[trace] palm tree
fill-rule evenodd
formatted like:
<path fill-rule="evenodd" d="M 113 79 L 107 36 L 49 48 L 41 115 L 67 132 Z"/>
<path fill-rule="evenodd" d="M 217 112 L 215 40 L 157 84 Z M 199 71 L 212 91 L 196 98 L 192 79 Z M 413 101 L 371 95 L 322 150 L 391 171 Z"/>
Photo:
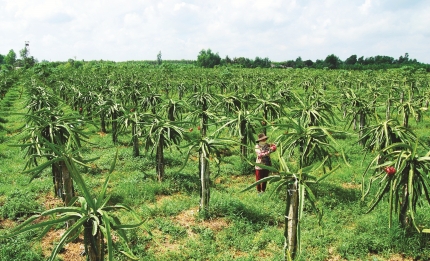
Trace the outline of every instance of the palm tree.
<path fill-rule="evenodd" d="M 75 159 L 71 156 L 69 151 L 61 147 L 52 146 L 57 149 L 58 160 L 64 162 L 71 175 L 75 181 L 81 192 L 82 196 L 78 197 L 73 197 L 66 206 L 47 210 L 39 214 L 34 215 L 16 227 L 11 230 L 9 234 L 2 235 L 0 238 L 11 238 L 22 233 L 29 231 L 41 231 L 40 238 L 44 236 L 50 229 L 65 222 L 73 223 L 62 235 L 60 240 L 53 249 L 49 261 L 56 260 L 56 256 L 67 242 L 83 233 L 85 250 L 88 261 L 103 261 L 105 256 L 105 251 L 107 246 L 108 260 L 114 260 L 114 249 L 115 245 L 113 232 L 117 232 L 114 236 L 127 243 L 129 243 L 125 230 L 137 228 L 143 224 L 132 209 L 126 205 L 118 204 L 111 206 L 108 205 L 110 197 L 107 193 L 109 178 L 114 168 L 117 156 L 113 161 L 108 175 L 97 198 L 93 198 L 75 164 Z M 136 224 L 122 224 L 120 220 L 116 215 L 121 209 L 132 213 L 137 222 Z M 120 252 L 129 258 L 137 260 L 126 244 L 124 244 Z M 41 222 L 40 218 L 44 218 Z"/>
<path fill-rule="evenodd" d="M 207 211 L 209 210 L 210 188 L 209 155 L 211 151 L 211 140 L 206 139 L 207 133 L 209 126 L 209 119 L 214 119 L 216 114 L 212 113 L 212 107 L 216 106 L 217 101 L 216 98 L 207 92 L 202 91 L 192 94 L 188 99 L 188 103 L 192 106 L 194 106 L 195 110 L 191 112 L 191 118 L 194 123 L 196 120 L 200 121 L 200 132 L 201 136 L 200 140 L 192 141 L 193 146 L 192 144 L 191 148 L 198 148 L 197 150 L 199 154 L 199 173 L 201 181 L 201 190 L 200 209 Z"/>
<path fill-rule="evenodd" d="M 167 117 L 167 119 L 171 121 L 182 120 L 182 114 L 186 112 L 187 106 L 187 105 L 184 101 L 180 100 L 177 101 L 172 99 L 168 99 L 168 100 L 164 102 L 161 106 L 161 115 L 165 117 Z"/>
<path fill-rule="evenodd" d="M 337 118 L 333 110 L 335 106 L 332 102 L 326 99 L 323 92 L 318 92 L 316 91 L 304 98 L 302 101 L 297 95 L 295 99 L 299 105 L 292 108 L 290 114 L 292 118 L 301 120 L 300 122 L 309 126 L 329 126 L 337 122 Z"/>
<path fill-rule="evenodd" d="M 134 108 L 138 108 L 140 98 L 142 95 L 142 88 L 143 84 L 136 73 L 132 71 L 130 75 L 124 79 L 123 88 L 124 95 L 121 97 L 124 102 L 124 106 L 130 106 Z"/>
<path fill-rule="evenodd" d="M 74 195 L 74 189 L 72 180 L 69 170 L 64 162 L 58 159 L 57 153 L 53 149 L 51 144 L 64 147 L 78 153 L 83 139 L 88 138 L 77 128 L 82 122 L 79 116 L 72 115 L 67 117 L 60 111 L 44 109 L 26 115 L 27 125 L 23 131 L 26 133 L 24 140 L 24 144 L 18 145 L 24 149 L 28 149 L 26 155 L 29 159 L 24 169 L 30 169 L 26 172 L 33 172 L 35 177 L 40 174 L 42 170 L 51 165 L 55 191 L 55 194 L 68 204 Z M 49 160 L 41 165 L 38 164 L 38 159 L 43 157 Z M 80 159 L 80 155 L 75 155 L 76 159 Z"/>
<path fill-rule="evenodd" d="M 298 247 L 298 234 L 300 222 L 300 213 L 303 206 L 305 188 L 311 197 L 310 189 L 306 189 L 305 185 L 309 179 L 316 180 L 309 175 L 317 170 L 315 169 L 320 169 L 327 175 L 326 166 L 333 171 L 332 165 L 333 161 L 332 155 L 336 155 L 339 153 L 337 148 L 330 143 L 336 144 L 334 138 L 329 134 L 335 131 L 326 127 L 316 126 L 309 126 L 308 123 L 304 123 L 292 119 L 288 126 L 290 130 L 287 134 L 283 134 L 276 139 L 279 144 L 279 151 L 280 162 L 284 161 L 283 157 L 289 158 L 293 158 L 295 153 L 298 153 L 297 174 L 286 175 L 280 185 L 287 185 L 287 189 L 286 224 L 286 231 L 285 236 L 287 253 L 293 258 L 296 255 Z M 280 172 L 285 171 L 289 172 L 286 164 L 282 164 Z"/>
<path fill-rule="evenodd" d="M 260 122 L 265 125 L 266 121 L 259 121 L 261 120 L 260 116 L 252 111 L 248 110 L 249 102 L 237 96 L 233 95 L 220 95 L 218 100 L 222 101 L 216 105 L 216 110 L 224 110 L 226 117 L 220 117 L 220 122 L 223 122 L 223 126 L 219 130 L 227 128 L 232 136 L 236 137 L 240 137 L 240 152 L 243 157 L 247 158 L 248 152 L 248 147 L 254 143 L 254 139 L 256 132 L 256 126 L 260 125 Z"/>
<path fill-rule="evenodd" d="M 274 192 L 280 192 L 282 188 L 286 187 L 287 191 L 286 195 L 285 224 L 284 236 L 285 238 L 285 258 L 289 260 L 294 259 L 300 250 L 300 225 L 306 194 L 310 202 L 319 215 L 321 214 L 315 206 L 316 199 L 308 184 L 317 182 L 323 179 L 337 168 L 332 167 L 333 160 L 331 156 L 338 154 L 337 148 L 329 143 L 337 144 L 330 133 L 334 131 L 328 128 L 319 126 L 311 126 L 291 118 L 291 122 L 285 126 L 279 125 L 281 127 L 288 127 L 291 131 L 280 136 L 275 140 L 279 143 L 278 151 L 280 170 L 260 164 L 258 166 L 265 168 L 277 174 L 268 177 L 256 182 L 244 190 L 248 190 L 254 187 L 261 182 L 272 182 L 277 183 Z M 294 158 L 295 153 L 298 153 L 297 171 L 290 171 L 285 161 L 285 158 Z M 321 171 L 325 174 L 318 179 L 313 175 Z M 327 166 L 331 171 L 327 171 Z"/>
<path fill-rule="evenodd" d="M 99 95 L 98 105 L 98 110 L 100 115 L 101 129 L 102 132 L 106 132 L 106 118 L 109 117 L 111 118 L 112 130 L 112 141 L 115 145 L 118 141 L 118 136 L 119 132 L 118 123 L 118 119 L 121 115 L 122 111 L 124 110 L 122 104 L 118 102 L 115 98 L 104 97 L 103 95 Z"/>
<path fill-rule="evenodd" d="M 247 159 L 248 153 L 248 148 L 255 144 L 255 135 L 257 132 L 256 126 L 260 124 L 260 118 L 253 113 L 242 109 L 235 112 L 235 115 L 231 115 L 230 117 L 224 117 L 220 118 L 220 122 L 225 123 L 217 130 L 220 131 L 226 128 L 228 129 L 232 137 L 240 137 L 240 152 L 243 157 Z"/>
<path fill-rule="evenodd" d="M 200 196 L 200 202 L 199 209 L 205 213 L 209 213 L 210 191 L 210 177 L 209 173 L 210 167 L 210 157 L 212 157 L 219 163 L 221 159 L 220 156 L 222 151 L 227 145 L 232 143 L 232 141 L 228 139 L 224 139 L 218 138 L 216 134 L 205 137 L 198 139 L 191 140 L 188 151 L 186 159 L 181 170 L 185 167 L 191 153 L 195 151 L 199 153 L 199 171 L 201 187 Z"/>
<path fill-rule="evenodd" d="M 400 225 L 405 228 L 412 225 L 419 231 L 415 221 L 415 214 L 419 203 L 419 199 L 424 198 L 430 206 L 430 181 L 428 177 L 430 170 L 430 151 L 423 155 L 419 154 L 418 141 L 413 145 L 401 142 L 395 143 L 383 149 L 382 152 L 385 156 L 386 161 L 374 167 L 378 170 L 370 177 L 369 184 L 369 188 L 363 196 L 367 196 L 371 185 L 375 183 L 379 184 L 379 188 L 371 202 L 367 212 L 371 212 L 386 195 L 389 199 L 389 204 L 388 208 L 389 214 L 389 226 L 391 228 L 393 212 L 397 213 Z M 387 167 L 393 167 L 392 171 L 388 171 Z M 377 158 L 372 161 L 376 162 Z"/>
<path fill-rule="evenodd" d="M 122 110 L 117 120 L 118 128 L 118 133 L 125 132 L 131 126 L 131 142 L 133 150 L 133 156 L 137 158 L 140 154 L 139 145 L 139 138 L 142 134 L 143 130 L 143 123 L 151 122 L 154 117 L 154 115 L 150 113 L 142 113 L 138 112 L 136 108 L 132 108 L 128 110 L 121 108 Z"/>
<path fill-rule="evenodd" d="M 151 152 L 156 151 L 156 167 L 157 177 L 159 181 L 163 180 L 165 174 L 164 161 L 164 149 L 171 147 L 174 145 L 179 145 L 183 138 L 183 134 L 185 131 L 185 129 L 179 126 L 177 122 L 165 120 L 157 116 L 153 118 L 152 122 L 148 123 L 148 129 L 144 131 L 145 145 L 145 149 Z"/>
<path fill-rule="evenodd" d="M 391 109 L 393 102 L 395 102 L 397 100 L 395 96 L 394 95 L 399 93 L 402 90 L 396 85 L 392 85 L 386 91 L 387 95 L 386 106 L 386 120 L 388 120 L 392 118 L 391 115 Z"/>
<path fill-rule="evenodd" d="M 352 124 L 355 131 L 356 129 L 356 122 L 358 117 L 359 123 L 359 139 L 361 140 L 364 130 L 368 123 L 367 117 L 375 114 L 374 100 L 369 101 L 369 93 L 364 90 L 355 90 L 349 87 L 344 93 L 344 102 L 348 105 L 346 105 L 349 109 L 347 112 L 346 118 L 349 119 L 349 124 L 348 129 Z"/>
<path fill-rule="evenodd" d="M 417 99 L 418 100 L 413 100 L 410 92 L 408 92 L 409 94 L 409 98 L 401 103 L 398 104 L 398 109 L 399 113 L 401 113 L 403 117 L 403 126 L 408 128 L 409 124 L 409 119 L 411 115 L 416 121 L 420 121 L 422 115 L 421 100 Z"/>
<path fill-rule="evenodd" d="M 42 170 L 46 167 L 51 166 L 53 178 L 55 195 L 63 199 L 66 205 L 74 194 L 73 183 L 68 170 L 64 162 L 55 160 L 57 156 L 51 148 L 50 144 L 67 147 L 77 152 L 81 146 L 81 142 L 86 136 L 77 127 L 82 124 L 82 120 L 78 116 L 72 115 L 66 117 L 62 111 L 57 109 L 59 103 L 57 98 L 42 87 L 32 86 L 29 90 L 29 97 L 26 103 L 29 112 L 25 115 L 26 119 L 26 128 L 22 130 L 25 132 L 24 144 L 20 145 L 23 149 L 27 149 L 26 155 L 29 159 L 24 169 L 38 166 L 38 158 L 43 157 L 48 158 L 48 163 L 44 164 L 36 170 L 32 170 L 35 176 L 39 175 Z"/>
<path fill-rule="evenodd" d="M 265 98 L 261 98 L 257 99 L 256 104 L 257 105 L 255 109 L 256 112 L 262 112 L 263 122 L 266 124 L 263 124 L 263 133 L 267 135 L 267 122 L 271 122 L 277 119 L 281 116 L 281 108 L 280 104 L 282 100 L 278 98 L 272 98 L 274 97 L 268 94 Z"/>
<path fill-rule="evenodd" d="M 291 87 L 286 86 L 282 86 L 279 90 L 277 94 L 282 100 L 281 104 L 289 105 L 290 104 L 295 101 L 296 101 L 296 97 L 298 97 L 294 92 Z M 283 82 L 282 83 L 282 84 L 287 85 L 287 83 Z"/>
<path fill-rule="evenodd" d="M 381 160 L 384 160 L 384 155 L 380 153 L 384 148 L 388 147 L 392 144 L 402 142 L 411 145 L 415 143 L 418 139 L 411 129 L 405 127 L 399 124 L 397 120 L 393 119 L 389 119 L 367 127 L 363 131 L 363 135 L 359 141 L 363 146 L 366 153 L 364 156 L 369 152 L 375 152 L 379 153 L 379 157 L 378 164 L 379 164 Z"/>
<path fill-rule="evenodd" d="M 59 104 L 59 100 L 56 96 L 49 92 L 46 88 L 38 86 L 35 82 L 32 82 L 32 87 L 31 85 L 28 89 L 28 97 L 25 103 L 26 108 L 28 109 L 28 113 L 31 114 L 43 109 L 52 109 L 56 108 Z"/>
<path fill-rule="evenodd" d="M 148 111 L 154 114 L 155 116 L 157 108 L 163 101 L 160 94 L 158 94 L 151 92 L 149 92 L 145 94 L 145 96 L 140 99 L 139 104 L 143 111 Z"/>

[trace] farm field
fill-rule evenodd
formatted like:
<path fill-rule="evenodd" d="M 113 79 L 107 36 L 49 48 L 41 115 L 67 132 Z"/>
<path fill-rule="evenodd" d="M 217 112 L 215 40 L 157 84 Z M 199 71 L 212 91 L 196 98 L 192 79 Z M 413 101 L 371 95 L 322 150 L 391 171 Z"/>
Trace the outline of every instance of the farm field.
<path fill-rule="evenodd" d="M 430 260 L 430 254 L 430 201 L 428 192 L 430 188 L 429 125 L 430 75 L 424 71 L 407 67 L 383 71 L 358 71 L 295 69 L 280 70 L 223 68 L 203 69 L 170 66 L 148 67 L 137 63 L 119 63 L 99 62 L 77 68 L 44 64 L 23 72 L 11 72 L 2 80 L 0 109 L 0 236 L 6 236 L 30 217 L 51 209 L 62 208 L 67 202 L 77 208 L 86 205 L 73 197 L 105 199 L 105 205 L 128 207 L 112 209 L 112 231 L 106 232 L 105 218 L 101 223 L 106 248 L 105 259 L 132 260 L 120 252 L 129 251 L 139 260 L 285 260 L 288 256 L 284 248 L 287 210 L 297 211 L 298 244 L 294 260 Z M 84 231 L 56 249 L 63 235 L 77 224 L 64 219 L 47 228 L 41 227 L 0 240 L 0 260 L 48 260 L 53 251 L 59 253 L 51 260 L 86 260 Z M 264 131 L 279 148 L 272 155 L 272 171 L 267 191 L 259 195 L 254 187 L 255 138 Z M 35 224 L 62 218 L 67 212 L 52 213 L 35 219 Z M 119 223 L 139 225 L 121 230 Z M 76 210 L 75 223 L 85 213 Z M 394 174 L 384 168 L 389 166 L 394 167 Z M 70 172 L 73 183 L 65 181 Z M 298 203 L 291 202 L 296 194 Z"/>

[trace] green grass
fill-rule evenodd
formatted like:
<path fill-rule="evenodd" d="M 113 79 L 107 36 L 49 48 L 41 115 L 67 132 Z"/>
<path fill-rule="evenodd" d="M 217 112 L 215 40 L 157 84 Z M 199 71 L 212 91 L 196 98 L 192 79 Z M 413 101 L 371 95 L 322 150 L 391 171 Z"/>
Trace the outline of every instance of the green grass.
<path fill-rule="evenodd" d="M 153 155 L 146 155 L 141 146 L 141 157 L 132 157 L 132 148 L 128 144 L 130 133 L 120 136 L 120 146 L 113 146 L 110 133 L 99 135 L 97 127 L 88 125 L 84 130 L 92 144 L 86 144 L 82 151 L 85 158 L 98 158 L 87 168 L 81 168 L 85 180 L 95 196 L 103 182 L 118 149 L 118 160 L 109 185 L 110 203 L 124 203 L 131 206 L 145 222 L 144 226 L 150 229 L 151 234 L 142 229 L 130 230 L 129 236 L 134 253 L 142 260 L 283 260 L 285 194 L 270 196 L 274 187 L 269 184 L 267 192 L 259 197 L 254 189 L 244 192 L 239 192 L 254 182 L 253 166 L 244 163 L 238 155 L 226 156 L 218 173 L 215 163 L 211 162 L 212 185 L 211 189 L 210 212 L 206 219 L 198 213 L 199 199 L 199 181 L 197 161 L 190 159 L 186 167 L 179 171 L 186 155 L 175 150 L 166 151 L 166 176 L 163 182 L 157 182 Z M 409 260 L 426 260 L 430 259 L 429 235 L 412 232 L 405 232 L 398 227 L 388 228 L 388 215 L 385 201 L 370 213 L 366 214 L 367 202 L 361 201 L 362 174 L 370 156 L 363 161 L 363 153 L 360 147 L 354 145 L 356 133 L 335 135 L 351 167 L 344 164 L 323 182 L 313 187 L 318 200 L 317 204 L 324 213 L 321 226 L 310 205 L 305 205 L 305 211 L 301 226 L 302 251 L 297 260 L 386 260 L 393 256 L 403 256 Z M 0 103 L 3 111 L 0 132 L 0 204 L 1 208 L 0 233 L 7 232 L 6 220 L 21 220 L 32 213 L 43 210 L 44 195 L 52 194 L 52 178 L 49 171 L 45 171 L 30 183 L 30 174 L 21 173 L 25 164 L 24 153 L 11 145 L 21 142 L 17 129 L 23 125 L 21 116 L 11 114 L 12 108 L 24 113 L 17 89 L 11 89 Z M 1 260 L 45 260 L 39 245 L 30 244 L 35 235 L 30 234 L 16 238 L 2 241 L 0 245 Z M 430 227 L 430 208 L 425 205 L 417 210 L 417 218 L 420 227 Z M 427 136 L 427 123 L 418 123 L 417 134 L 421 137 Z M 127 260 L 117 254 L 114 260 Z M 422 138 L 429 145 L 429 138 Z M 132 220 L 128 215 L 121 218 Z"/>
<path fill-rule="evenodd" d="M 36 246 L 32 246 L 30 239 L 33 237 L 27 235 L 25 236 L 19 236 L 15 238 L 9 240 L 5 242 L 2 242 L 0 250 L 0 261 L 20 260 L 33 261 L 41 261 L 47 259 L 43 257 L 41 248 Z"/>

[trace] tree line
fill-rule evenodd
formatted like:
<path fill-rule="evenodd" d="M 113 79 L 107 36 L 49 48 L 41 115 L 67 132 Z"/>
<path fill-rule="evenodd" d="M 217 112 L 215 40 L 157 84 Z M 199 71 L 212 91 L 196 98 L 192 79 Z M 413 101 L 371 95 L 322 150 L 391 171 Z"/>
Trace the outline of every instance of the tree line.
<path fill-rule="evenodd" d="M 318 59 L 314 62 L 311 60 L 307 60 L 303 61 L 300 56 L 295 60 L 290 60 L 283 62 L 277 63 L 277 66 L 283 67 L 298 68 L 309 68 L 322 69 L 326 68 L 331 69 L 363 70 L 371 69 L 372 70 L 386 69 L 399 68 L 405 66 L 411 66 L 417 68 L 423 68 L 430 72 L 430 65 L 418 62 L 416 59 L 410 59 L 408 53 L 405 53 L 404 56 L 400 56 L 398 59 L 388 56 L 378 55 L 365 58 L 364 56 L 358 57 L 356 54 L 352 55 L 343 61 L 337 56 L 333 54 L 328 55 L 323 61 Z"/>
<path fill-rule="evenodd" d="M 309 60 L 304 60 L 299 56 L 294 60 L 290 60 L 278 62 L 271 61 L 268 57 L 262 58 L 257 56 L 253 59 L 242 57 L 229 58 L 228 54 L 225 58 L 221 58 L 218 53 L 214 53 L 211 49 L 204 49 L 199 52 L 196 60 L 161 60 L 161 50 L 157 55 L 157 60 L 150 60 L 140 61 L 150 66 L 160 66 L 168 64 L 176 64 L 182 66 L 194 66 L 206 68 L 211 68 L 223 66 L 229 66 L 241 68 L 289 68 L 300 69 L 304 68 L 325 69 L 363 70 L 375 70 L 399 68 L 405 66 L 410 66 L 416 69 L 422 68 L 430 73 L 430 64 L 426 64 L 410 58 L 408 52 L 396 59 L 389 56 L 379 55 L 368 57 L 363 56 L 359 57 L 355 54 L 342 61 L 339 57 L 334 54 L 330 54 L 324 59 Z M 20 67 L 30 68 L 39 62 L 32 55 L 30 57 L 27 47 L 19 51 L 19 58 L 12 48 L 6 55 L 0 54 L 0 65 L 3 70 L 9 70 L 13 68 Z M 69 58 L 67 62 L 56 62 L 59 64 L 64 63 L 68 63 L 73 67 L 79 67 L 83 65 L 84 61 L 77 61 Z M 133 62 L 140 62 L 138 61 L 130 61 Z"/>
<path fill-rule="evenodd" d="M 399 68 L 405 66 L 411 66 L 415 68 L 423 68 L 430 72 L 430 64 L 421 63 L 414 59 L 409 58 L 409 54 L 407 53 L 397 59 L 389 56 L 378 55 L 373 57 L 368 57 L 352 55 L 343 61 L 337 56 L 333 54 L 328 55 L 324 60 L 317 59 L 315 62 L 311 60 L 303 60 L 300 56 L 294 60 L 289 60 L 281 62 L 273 62 L 268 58 L 261 58 L 257 56 L 254 60 L 245 57 L 231 58 L 227 55 L 223 60 L 218 53 L 213 53 L 211 49 L 203 50 L 200 51 L 196 62 L 197 66 L 208 68 L 212 68 L 216 66 L 232 66 L 244 68 L 304 68 L 327 69 L 367 70 L 369 69 L 373 70 Z"/>
<path fill-rule="evenodd" d="M 19 51 L 20 56 L 18 58 L 16 53 L 12 48 L 6 55 L 0 54 L 0 65 L 3 71 L 4 70 L 9 70 L 13 68 L 19 67 L 21 68 L 22 67 L 29 68 L 35 65 L 35 64 L 39 62 L 33 56 L 29 56 L 29 52 L 27 48 L 26 47 Z"/>

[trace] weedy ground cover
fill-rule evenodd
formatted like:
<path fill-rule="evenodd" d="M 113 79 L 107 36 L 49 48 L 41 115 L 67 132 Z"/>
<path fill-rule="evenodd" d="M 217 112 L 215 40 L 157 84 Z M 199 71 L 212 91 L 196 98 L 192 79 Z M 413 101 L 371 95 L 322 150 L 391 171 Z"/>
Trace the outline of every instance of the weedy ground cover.
<path fill-rule="evenodd" d="M 266 194 L 260 195 L 253 190 L 240 192 L 254 182 L 253 166 L 243 161 L 236 150 L 225 156 L 219 168 L 211 164 L 211 193 L 209 217 L 204 218 L 199 213 L 199 179 L 197 155 L 192 155 L 184 169 L 185 153 L 174 150 L 165 151 L 166 175 L 162 183 L 157 180 L 154 155 L 144 153 L 137 157 L 133 157 L 130 142 L 130 132 L 121 133 L 117 146 L 112 144 L 110 128 L 105 134 L 93 125 L 85 125 L 82 130 L 90 137 L 81 152 L 86 158 L 98 158 L 80 169 L 87 184 L 96 194 L 103 183 L 112 161 L 118 150 L 118 160 L 108 188 L 112 203 L 125 203 L 133 208 L 151 232 L 141 229 L 130 230 L 128 234 L 133 252 L 142 260 L 283 260 L 285 194 L 272 194 L 274 187 L 269 184 Z M 363 159 L 363 151 L 357 144 L 357 133 L 338 134 L 336 139 L 350 166 L 344 165 L 321 183 L 314 187 L 318 207 L 324 212 L 320 225 L 310 205 L 306 205 L 301 228 L 302 251 L 297 260 L 430 260 L 429 235 L 412 232 L 406 232 L 397 225 L 389 229 L 387 219 L 388 214 L 385 200 L 372 212 L 365 214 L 368 207 L 361 194 L 362 174 L 370 158 Z M 47 170 L 30 182 L 31 175 L 22 173 L 25 164 L 24 153 L 12 145 L 20 142 L 19 128 L 24 126 L 22 117 L 11 112 L 25 112 L 18 88 L 12 88 L 0 103 L 2 114 L 0 133 L 0 228 L 3 232 L 17 225 L 30 215 L 61 203 L 55 200 L 52 188 L 52 177 Z M 30 232 L 11 239 L 2 241 L 0 245 L 0 260 L 45 260 L 53 245 L 33 243 L 38 233 Z M 420 228 L 430 226 L 430 209 L 424 205 L 417 210 Z M 86 260 L 80 248 L 66 248 L 57 260 L 65 260 L 73 254 L 74 260 Z M 427 115 L 421 123 L 412 123 L 418 136 L 428 143 L 427 132 L 429 119 Z M 282 135 L 285 131 L 273 128 L 268 130 L 271 137 Z M 117 254 L 115 260 L 127 260 Z M 294 167 L 296 163 L 291 159 L 290 166 Z M 121 216 L 125 221 L 131 216 Z M 52 244 L 59 238 L 52 237 Z M 337 158 L 342 155 L 330 155 Z"/>

